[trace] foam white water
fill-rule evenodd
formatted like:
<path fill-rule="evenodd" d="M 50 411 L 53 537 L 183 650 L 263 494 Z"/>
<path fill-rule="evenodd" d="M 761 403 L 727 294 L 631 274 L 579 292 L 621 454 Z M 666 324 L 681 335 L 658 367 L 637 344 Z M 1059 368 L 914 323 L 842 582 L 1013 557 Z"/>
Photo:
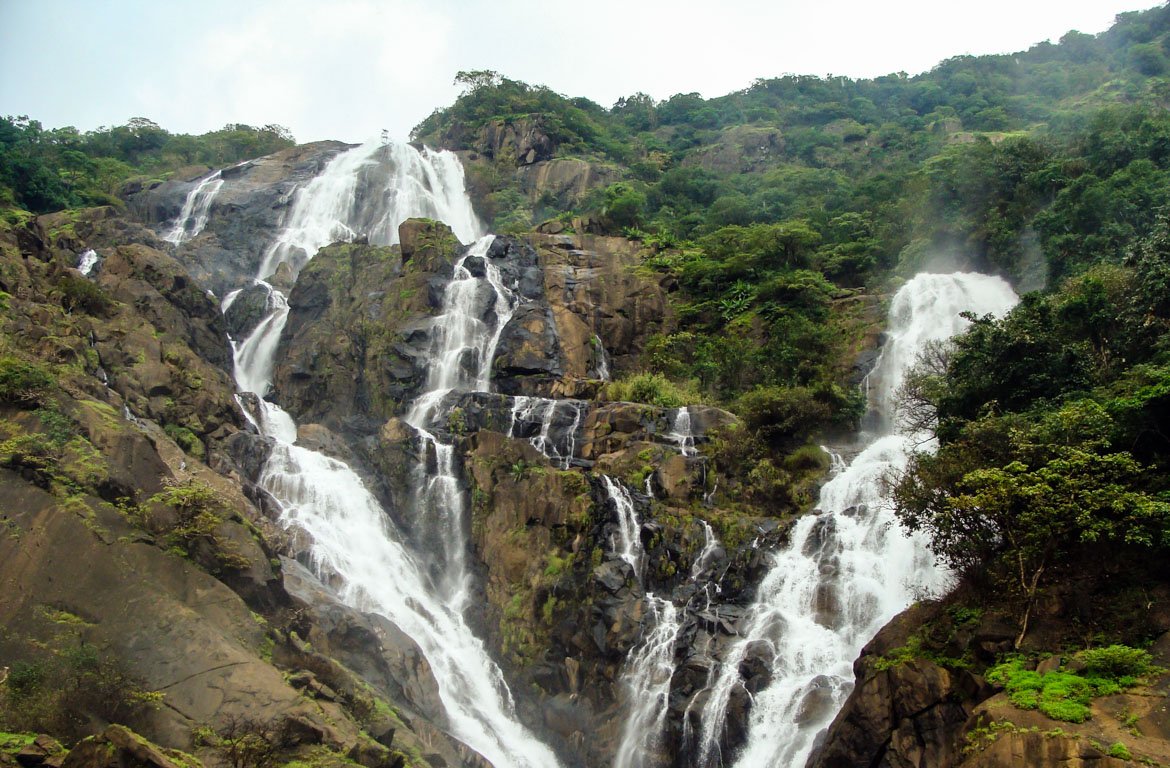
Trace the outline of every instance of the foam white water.
<path fill-rule="evenodd" d="M 442 313 L 433 320 L 430 358 L 423 393 L 414 401 L 404 420 L 418 429 L 427 429 L 437 415 L 444 397 L 452 391 L 489 391 L 491 366 L 500 337 L 517 304 L 515 295 L 504 284 L 498 267 L 485 257 L 494 237 L 490 235 L 477 240 L 453 265 L 453 278 L 445 287 Z M 485 278 L 476 278 L 466 265 L 470 259 L 481 260 Z M 485 280 L 492 291 L 490 306 L 485 306 L 483 287 Z"/>
<path fill-rule="evenodd" d="M 622 677 L 622 681 L 628 712 L 613 765 L 616 768 L 642 768 L 656 763 L 652 762 L 654 753 L 661 744 L 667 714 L 671 680 L 675 670 L 675 646 L 678 633 L 681 627 L 680 612 L 670 601 L 648 593 L 645 598 L 647 609 L 644 625 L 653 627 L 627 659 Z"/>
<path fill-rule="evenodd" d="M 89 277 L 94 268 L 100 263 L 101 257 L 92 249 L 87 249 L 80 255 L 77 270 L 84 276 Z"/>
<path fill-rule="evenodd" d="M 793 528 L 788 546 L 776 555 L 745 621 L 743 634 L 730 648 L 713 683 L 703 712 L 698 765 L 709 766 L 731 763 L 719 750 L 730 694 L 741 682 L 738 669 L 749 651 L 766 650 L 773 673 L 772 683 L 753 698 L 747 743 L 733 763 L 740 768 L 805 765 L 817 737 L 832 720 L 853 686 L 852 662 L 874 633 L 920 594 L 945 588 L 949 576 L 935 565 L 922 539 L 905 535 L 883 495 L 885 478 L 904 467 L 914 446 L 923 444 L 923 436 L 879 435 L 821 489 L 818 514 L 803 516 Z M 893 396 L 918 353 L 928 341 L 948 338 L 968 325 L 959 312 L 1004 314 L 1017 300 L 1006 281 L 984 275 L 959 273 L 950 275 L 920 274 L 901 288 L 891 304 L 888 342 L 875 375 L 873 403 L 886 430 L 892 426 Z"/>
<path fill-rule="evenodd" d="M 500 671 L 462 617 L 462 587 L 437 588 L 425 562 L 403 544 L 404 538 L 359 478 L 346 464 L 296 445 L 296 425 L 279 407 L 261 400 L 258 428 L 275 442 L 259 482 L 279 504 L 281 524 L 306 531 L 312 543 L 308 553 L 316 572 L 348 605 L 385 616 L 418 643 L 434 675 L 451 734 L 486 757 L 497 768 L 548 768 L 559 764 L 554 754 L 517 721 L 510 692 Z M 301 193 L 288 227 L 267 255 L 258 273 L 265 277 L 283 260 L 298 270 L 339 233 L 351 237 L 360 236 L 369 213 L 355 201 L 360 179 L 369 174 L 377 150 L 390 157 L 419 155 L 381 142 L 341 154 Z M 276 349 L 289 310 L 282 294 L 269 286 L 269 314 L 236 349 L 237 386 L 263 397 L 270 385 Z M 440 165 L 428 165 L 422 178 L 404 180 L 397 166 L 389 176 L 406 189 L 394 190 L 395 216 L 433 215 L 434 211 L 411 208 L 407 201 L 430 200 L 421 190 L 452 205 L 456 161 L 442 154 L 429 156 Z M 444 481 L 453 477 L 453 450 L 428 434 Z M 464 195 L 457 221 L 464 228 L 475 219 Z M 449 490 L 441 487 L 421 490 L 442 504 Z M 451 581 L 462 585 L 462 563 L 458 563 Z M 466 542 L 465 535 L 451 544 L 460 551 Z M 385 227 L 378 237 L 396 239 Z M 484 350 L 489 367 L 494 348 Z"/>
<path fill-rule="evenodd" d="M 686 405 L 677 409 L 673 420 L 672 431 L 666 437 L 678 445 L 681 454 L 686 457 L 696 455 L 695 444 L 695 437 L 693 432 L 690 411 Z"/>
<path fill-rule="evenodd" d="M 593 347 L 596 355 L 595 372 L 596 377 L 602 381 L 610 381 L 610 367 L 608 355 L 599 336 L 594 335 L 592 338 Z"/>
<path fill-rule="evenodd" d="M 287 262 L 295 274 L 325 245 L 364 236 L 373 244 L 389 245 L 398 242 L 398 226 L 408 218 L 421 216 L 446 222 L 461 242 L 470 242 L 481 236 L 482 227 L 466 199 L 462 166 L 452 153 L 421 150 L 382 137 L 341 153 L 332 160 L 326 170 L 297 192 L 288 224 L 268 250 L 257 275 L 267 279 L 282 262 Z"/>
<path fill-rule="evenodd" d="M 284 295 L 262 280 L 258 279 L 254 282 L 267 290 L 265 315 L 249 335 L 243 341 L 232 343 L 236 382 L 242 392 L 255 392 L 261 399 L 266 395 L 272 383 L 273 363 L 279 340 L 287 319 L 289 308 Z M 240 291 L 233 291 L 227 295 L 221 304 L 221 311 L 226 312 L 238 296 Z"/>
<path fill-rule="evenodd" d="M 578 433 L 586 405 L 583 401 L 566 399 L 558 400 L 538 397 L 518 396 L 514 398 L 508 437 L 522 437 L 531 433 L 534 426 L 538 429 L 529 439 L 529 443 L 547 458 L 557 463 L 561 469 L 568 469 L 575 455 Z M 571 415 L 566 419 L 566 412 Z"/>
<path fill-rule="evenodd" d="M 209 217 L 212 202 L 224 184 L 221 171 L 217 170 L 199 182 L 188 194 L 179 215 L 169 232 L 164 236 L 165 240 L 177 245 L 198 235 L 205 227 Z"/>
<path fill-rule="evenodd" d="M 602 475 L 602 480 L 608 495 L 612 501 L 618 514 L 618 536 L 614 544 L 614 549 L 618 556 L 632 567 L 636 578 L 641 579 L 642 562 L 644 553 L 640 538 L 640 528 L 632 496 L 627 488 L 620 482 L 607 475 Z"/>
<path fill-rule="evenodd" d="M 710 525 L 706 520 L 699 519 L 704 531 L 704 545 L 699 555 L 693 562 L 690 577 L 692 581 L 697 581 L 700 576 L 708 567 L 710 561 L 719 545 L 719 541 Z"/>

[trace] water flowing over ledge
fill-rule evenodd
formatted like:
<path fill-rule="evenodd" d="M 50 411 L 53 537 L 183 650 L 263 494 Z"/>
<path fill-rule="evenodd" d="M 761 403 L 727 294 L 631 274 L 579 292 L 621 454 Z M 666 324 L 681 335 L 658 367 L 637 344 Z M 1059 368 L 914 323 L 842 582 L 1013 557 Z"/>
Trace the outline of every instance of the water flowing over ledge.
<path fill-rule="evenodd" d="M 968 326 L 960 312 L 1003 315 L 1017 302 L 1013 290 L 1001 278 L 971 273 L 917 275 L 897 292 L 890 307 L 887 343 L 874 375 L 871 401 L 881 428 L 847 466 L 835 460 L 836 473 L 821 490 L 817 513 L 800 518 L 792 530 L 788 547 L 774 555 L 772 565 L 759 587 L 743 633 L 724 658 L 703 712 L 698 764 L 705 767 L 732 764 L 732 757 L 719 754 L 731 690 L 741 684 L 739 668 L 750 648 L 766 647 L 771 659 L 772 683 L 753 697 L 747 742 L 733 763 L 739 768 L 803 767 L 818 739 L 845 701 L 853 685 L 852 663 L 868 640 L 919 594 L 939 591 L 948 584 L 948 574 L 936 567 L 922 539 L 906 535 L 896 522 L 884 491 L 886 477 L 904 468 L 915 446 L 931 448 L 924 435 L 893 435 L 894 396 L 918 354 L 929 341 L 948 339 Z"/>
<path fill-rule="evenodd" d="M 275 443 L 259 482 L 278 502 L 281 524 L 305 531 L 313 541 L 308 554 L 314 569 L 350 607 L 386 616 L 417 643 L 434 672 L 450 732 L 500 768 L 548 768 L 559 765 L 555 755 L 516 720 L 513 700 L 501 672 L 461 615 L 464 576 L 462 562 L 450 555 L 441 569 L 445 577 L 437 585 L 427 562 L 405 544 L 405 538 L 356 474 L 342 462 L 296 445 L 296 424 L 280 407 L 262 400 L 270 386 L 278 342 L 288 315 L 287 300 L 268 284 L 267 314 L 248 337 L 235 343 L 236 379 L 241 391 L 254 392 L 260 399 L 259 429 Z M 445 219 L 461 239 L 473 241 L 481 229 L 464 192 L 461 165 L 448 153 L 436 153 L 376 140 L 339 155 L 298 194 L 290 219 L 258 268 L 257 282 L 270 275 L 284 261 L 297 273 L 324 244 L 364 236 L 372 243 L 389 244 L 397 240 L 397 225 L 407 218 L 422 216 Z M 479 348 L 483 363 L 472 386 L 485 389 L 495 343 L 504 318 L 496 329 L 466 326 L 444 337 L 451 346 Z M 433 441 L 440 469 L 419 494 L 459 516 L 446 481 L 452 479 L 451 448 L 422 432 Z M 422 425 L 435 392 L 461 384 L 448 379 L 442 354 L 432 360 L 427 390 L 410 411 Z M 453 550 L 462 551 L 465 537 L 454 539 Z M 482 252 L 491 242 L 486 238 L 476 245 Z M 458 273 L 456 282 L 475 279 Z M 450 307 L 446 319 L 459 318 Z M 357 202 L 372 196 L 376 203 Z"/>

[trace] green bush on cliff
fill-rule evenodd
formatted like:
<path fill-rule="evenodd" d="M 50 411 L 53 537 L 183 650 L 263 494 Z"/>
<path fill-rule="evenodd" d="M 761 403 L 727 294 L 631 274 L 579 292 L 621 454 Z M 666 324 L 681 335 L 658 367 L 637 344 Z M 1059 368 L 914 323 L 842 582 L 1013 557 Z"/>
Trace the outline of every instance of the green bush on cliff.
<path fill-rule="evenodd" d="M 607 384 L 602 393 L 602 397 L 607 400 L 640 403 L 666 408 L 675 408 L 700 402 L 701 396 L 690 387 L 676 384 L 659 373 L 643 373 L 633 374 Z"/>
<path fill-rule="evenodd" d="M 1129 678 L 1137 678 L 1150 673 L 1155 668 L 1151 654 L 1146 650 L 1116 644 L 1103 648 L 1088 649 L 1078 653 L 1077 658 L 1084 666 L 1087 674 L 1100 677 L 1124 679 Z"/>
<path fill-rule="evenodd" d="M 67 312 L 80 311 L 91 315 L 102 316 L 108 313 L 114 305 L 113 299 L 102 289 L 91 280 L 65 273 L 58 278 L 56 287 L 60 295 L 61 305 Z"/>
<path fill-rule="evenodd" d="M 74 632 L 66 632 L 47 642 L 28 643 L 26 656 L 13 661 L 8 679 L 0 689 L 0 719 L 7 727 L 52 734 L 70 740 L 87 735 L 93 721 L 132 722 L 138 716 L 161 702 L 164 694 L 146 690 L 143 682 L 129 673 L 115 656 L 90 643 Z"/>
<path fill-rule="evenodd" d="M 993 667 L 986 674 L 987 681 L 1004 689 L 1010 701 L 1021 709 L 1038 710 L 1054 720 L 1079 723 L 1091 718 L 1090 704 L 1094 697 L 1117 694 L 1138 684 L 1142 676 L 1158 670 L 1153 666 L 1150 654 L 1143 650 L 1120 645 L 1114 645 L 1107 648 L 1091 649 L 1078 653 L 1077 658 L 1084 666 L 1084 675 L 1063 668 L 1042 673 L 1025 667 L 1023 659 L 1014 658 Z"/>
<path fill-rule="evenodd" d="M 138 523 L 150 530 L 163 535 L 166 544 L 181 554 L 194 557 L 210 570 L 217 571 L 222 568 L 243 569 L 249 567 L 249 561 L 237 552 L 235 547 L 222 531 L 227 511 L 223 499 L 211 488 L 192 479 L 184 483 L 173 483 L 149 499 L 135 514 Z"/>
<path fill-rule="evenodd" d="M 45 366 L 7 355 L 0 357 L 0 402 L 27 408 L 42 404 L 54 384 L 54 377 Z"/>

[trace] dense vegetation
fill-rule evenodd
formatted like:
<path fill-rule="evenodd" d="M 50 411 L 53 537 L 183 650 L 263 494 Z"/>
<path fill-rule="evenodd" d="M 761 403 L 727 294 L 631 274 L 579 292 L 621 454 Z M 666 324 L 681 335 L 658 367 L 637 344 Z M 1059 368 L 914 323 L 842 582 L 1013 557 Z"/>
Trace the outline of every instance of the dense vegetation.
<path fill-rule="evenodd" d="M 868 80 L 790 76 L 757 81 L 745 90 L 712 99 L 681 93 L 661 102 L 637 93 L 607 108 L 485 71 L 459 73 L 464 95 L 417 126 L 414 138 L 489 156 L 469 171 L 498 230 L 524 229 L 545 218 L 642 240 L 647 268 L 674 278 L 680 328 L 653 341 L 645 368 L 742 414 L 761 448 L 790 449 L 812 430 L 850 422 L 862 406 L 848 385 L 849 366 L 875 308 L 857 297 L 932 264 L 973 267 L 1004 274 L 1029 291 L 1114 264 L 1088 281 L 1112 279 L 1114 293 L 1123 292 L 1121 264 L 1138 243 L 1151 241 L 1158 213 L 1170 203 L 1170 81 L 1166 80 L 1170 7 L 1120 15 L 1112 29 L 1095 37 L 1075 32 L 1015 55 L 956 57 L 915 78 L 899 73 Z M 494 151 L 488 136 L 507 126 L 547 137 L 556 156 L 584 159 L 620 178 L 569 203 L 525 192 L 514 154 Z M 972 403 L 997 398 L 995 390 L 971 393 Z M 1083 321 L 1101 333 L 1100 318 Z"/>
<path fill-rule="evenodd" d="M 936 413 L 941 446 L 936 455 L 919 455 L 895 491 L 902 520 L 912 528 L 929 531 L 936 552 L 962 572 L 1012 586 L 1021 603 L 1021 640 L 1036 596 L 1046 586 L 1089 573 L 1117 572 L 1117 584 L 1140 583 L 1151 571 L 1163 577 L 1170 550 L 1170 439 L 1164 427 L 1170 420 L 1170 225 L 1163 217 L 1152 236 L 1135 243 L 1123 263 L 1098 265 L 1063 283 L 1053 292 L 1030 294 L 1004 319 L 977 318 L 970 331 L 936 354 L 911 379 L 910 406 Z M 1141 616 L 1122 616 L 1117 605 L 1110 617 L 1128 621 Z"/>
<path fill-rule="evenodd" d="M 639 92 L 607 108 L 485 71 L 459 73 L 464 95 L 417 126 L 415 139 L 483 153 L 485 130 L 515 125 L 546 138 L 554 156 L 584 159 L 616 179 L 571 202 L 525 192 L 515 171 L 522 158 L 490 155 L 468 172 L 497 231 L 526 230 L 545 219 L 640 240 L 648 269 L 673 286 L 678 328 L 652 340 L 639 376 L 612 385 L 610 393 L 675 404 L 700 398 L 726 404 L 742 416 L 748 435 L 727 438 L 728 456 L 771 478 L 814 430 L 849 424 L 863 406 L 847 378 L 877 304 L 868 300 L 921 267 L 942 263 L 998 271 L 1032 293 L 1005 319 L 975 318 L 971 332 L 922 363 L 905 398 L 916 424 L 936 424 L 941 450 L 917 460 L 897 491 L 905 523 L 931 532 L 937 551 L 959 569 L 1012 584 L 1021 600 L 1021 637 L 1035 596 L 1067 562 L 1136 563 L 1156 570 L 1170 550 L 1170 487 L 1167 483 L 1170 303 L 1170 78 L 1170 6 L 1121 15 L 1111 29 L 1095 37 L 1074 32 L 1015 55 L 955 57 L 920 75 L 893 74 L 869 80 L 792 75 L 758 80 L 742 91 L 707 100 L 691 92 L 659 101 Z M 290 146 L 293 138 L 280 126 L 232 126 L 201 136 L 170 134 L 145 118 L 86 133 L 11 117 L 0 120 L 0 207 L 9 219 L 71 207 L 115 203 L 126 181 L 195 164 L 221 166 Z M 3 385 L 6 402 L 34 402 L 42 382 L 10 365 Z"/>
<path fill-rule="evenodd" d="M 930 265 L 972 267 L 1002 274 L 1030 293 L 1006 319 L 975 318 L 971 331 L 951 345 L 930 350 L 903 397 L 909 422 L 937 428 L 942 450 L 918 458 L 896 489 L 904 523 L 929 532 L 941 557 L 1016 601 L 1022 641 L 1037 594 L 1064 580 L 1129 572 L 1111 581 L 1109 627 L 1097 619 L 1083 630 L 1147 640 L 1141 612 L 1119 595 L 1148 578 L 1163 579 L 1170 548 L 1170 442 L 1165 429 L 1170 413 L 1170 224 L 1169 6 L 1120 15 L 1112 29 L 1095 37 L 1074 32 L 1016 55 L 953 58 L 914 78 L 901 73 L 869 80 L 791 76 L 757 81 L 743 91 L 712 99 L 681 93 L 661 102 L 638 93 L 607 108 L 485 72 L 461 73 L 464 95 L 417 126 L 415 138 L 487 154 L 486 133 L 509 125 L 548 136 L 557 156 L 583 158 L 619 178 L 570 205 L 524 193 L 514 156 L 488 157 L 476 180 L 488 182 L 487 211 L 500 229 L 523 228 L 546 218 L 642 240 L 646 267 L 674 280 L 680 329 L 654 340 L 644 362 L 649 373 L 661 374 L 654 395 L 673 386 L 732 406 L 751 433 L 729 441 L 737 458 L 757 468 L 790 452 L 812 431 L 855 418 L 860 405 L 846 387 L 846 362 L 857 349 L 858 297 Z"/>
<path fill-rule="evenodd" d="M 120 204 L 119 193 L 124 183 L 137 176 L 157 176 L 190 165 L 221 166 L 264 155 L 295 144 L 292 135 L 282 126 L 270 125 L 259 128 L 236 123 L 200 136 L 170 133 L 146 118 L 133 118 L 125 125 L 83 132 L 71 127 L 44 129 L 36 119 L 0 116 L 0 208 L 41 213 L 82 206 Z"/>

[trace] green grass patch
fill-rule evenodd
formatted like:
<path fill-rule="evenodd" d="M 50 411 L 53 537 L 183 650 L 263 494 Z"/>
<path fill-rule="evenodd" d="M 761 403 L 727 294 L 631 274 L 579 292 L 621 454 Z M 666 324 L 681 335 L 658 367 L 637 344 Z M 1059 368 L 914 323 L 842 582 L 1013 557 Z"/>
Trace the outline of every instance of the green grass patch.
<path fill-rule="evenodd" d="M 1043 673 L 1025 667 L 1026 662 L 1020 658 L 1010 659 L 990 669 L 985 676 L 989 683 L 1003 687 L 1009 700 L 1018 708 L 1039 711 L 1052 719 L 1066 722 L 1083 723 L 1091 717 L 1090 704 L 1095 697 L 1117 694 L 1138 684 L 1143 676 L 1159 671 L 1154 665 L 1148 652 L 1126 646 L 1115 645 L 1107 648 L 1084 650 L 1075 656 L 1085 666 L 1083 674 L 1064 668 Z"/>

